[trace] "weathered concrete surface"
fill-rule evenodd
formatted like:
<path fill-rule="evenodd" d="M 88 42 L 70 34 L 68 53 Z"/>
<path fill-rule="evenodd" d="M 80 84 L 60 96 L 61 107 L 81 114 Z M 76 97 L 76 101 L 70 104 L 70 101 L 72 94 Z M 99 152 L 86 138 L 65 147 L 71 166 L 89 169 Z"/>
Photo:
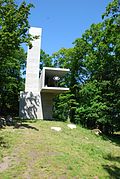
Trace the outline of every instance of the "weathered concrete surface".
<path fill-rule="evenodd" d="M 41 100 L 41 96 L 40 93 L 36 92 L 21 92 L 20 95 L 20 99 L 19 112 L 19 116 L 24 119 L 43 119 L 42 110 Z"/>

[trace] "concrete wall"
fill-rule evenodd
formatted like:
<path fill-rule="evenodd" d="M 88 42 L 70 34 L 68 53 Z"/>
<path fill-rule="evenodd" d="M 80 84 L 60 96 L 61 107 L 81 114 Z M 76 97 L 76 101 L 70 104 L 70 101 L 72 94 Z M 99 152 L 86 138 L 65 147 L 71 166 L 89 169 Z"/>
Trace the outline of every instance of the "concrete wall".
<path fill-rule="evenodd" d="M 41 97 L 40 93 L 26 92 L 21 92 L 20 95 L 19 112 L 19 116 L 24 119 L 43 119 L 42 110 Z"/>
<path fill-rule="evenodd" d="M 52 117 L 53 111 L 52 113 L 53 109 L 53 99 L 55 96 L 55 94 L 47 93 L 41 93 L 41 98 L 42 104 L 41 102 L 42 106 L 42 109 L 43 119 L 52 119 Z"/>
<path fill-rule="evenodd" d="M 20 118 L 25 119 L 52 119 L 52 113 L 53 103 L 53 99 L 55 95 L 56 94 L 46 93 L 41 93 L 41 94 L 33 92 L 22 92 L 20 93 L 20 97 L 19 114 Z"/>

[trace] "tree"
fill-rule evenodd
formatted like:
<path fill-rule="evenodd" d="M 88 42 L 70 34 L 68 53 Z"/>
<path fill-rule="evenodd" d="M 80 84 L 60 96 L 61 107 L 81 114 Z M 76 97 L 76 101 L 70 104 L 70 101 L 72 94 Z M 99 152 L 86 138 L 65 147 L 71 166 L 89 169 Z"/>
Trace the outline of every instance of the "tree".
<path fill-rule="evenodd" d="M 40 56 L 40 68 L 42 71 L 43 67 L 52 67 L 53 66 L 52 61 L 52 57 L 48 54 L 46 54 L 44 50 L 41 49 Z"/>
<path fill-rule="evenodd" d="M 118 9 L 118 2 L 119 1 L 115 0 L 108 5 L 105 12 L 102 17 L 104 18 L 102 23 L 95 24 L 91 25 L 90 29 L 85 32 L 82 37 L 87 43 L 88 48 L 86 51 L 86 55 L 85 60 L 86 68 L 88 72 L 88 79 L 83 86 L 81 91 L 79 92 L 80 98 L 84 99 L 84 102 L 82 101 L 78 110 L 77 111 L 79 114 L 76 120 L 81 121 L 89 127 L 94 127 L 99 123 L 99 127 L 100 126 L 104 132 L 108 133 L 113 132 L 120 129 L 120 92 L 119 94 L 120 88 L 120 58 L 119 60 L 120 52 L 120 15 Z M 90 93 L 90 88 L 94 93 Z M 95 122 L 90 122 L 91 120 Z M 88 125 L 89 122 L 89 126 Z"/>
<path fill-rule="evenodd" d="M 83 58 L 80 57 L 82 57 L 84 52 L 81 46 L 81 51 L 79 50 L 78 52 L 78 47 L 76 47 L 74 48 L 65 49 L 65 48 L 59 50 L 58 52 L 53 54 L 53 56 L 54 60 L 53 60 L 56 67 L 68 68 L 70 69 L 70 73 L 66 76 L 62 82 L 63 85 L 69 87 L 71 92 L 60 95 L 59 95 L 58 99 L 55 102 L 56 106 L 54 112 L 55 110 L 56 118 L 62 118 L 64 121 L 66 117 L 66 121 L 68 118 L 67 116 L 69 115 L 70 121 L 73 122 L 74 122 L 74 118 L 76 109 L 78 106 L 78 97 L 79 83 L 82 83 L 84 80 L 85 74 L 86 72 L 84 67 Z M 85 42 L 81 41 L 81 44 Z M 62 110 L 62 114 L 61 112 Z M 58 113 L 58 117 L 57 115 Z"/>
<path fill-rule="evenodd" d="M 9 115 L 14 115 L 14 116 L 18 115 L 19 105 L 19 92 L 23 90 L 24 88 L 24 80 L 22 77 L 22 71 L 20 70 L 24 70 L 25 66 L 26 55 L 23 49 L 21 48 L 20 50 L 15 52 L 14 57 L 10 57 L 7 61 L 5 65 L 4 73 L 3 73 L 1 77 L 2 85 L 2 92 L 0 96 L 0 113 L 4 115 L 11 114 Z M 4 66 L 3 67 L 4 69 Z"/>
<path fill-rule="evenodd" d="M 75 40 L 73 48 L 69 49 L 62 49 L 55 54 L 54 59 L 55 65 L 58 67 L 65 67 L 70 68 L 70 74 L 66 80 L 66 84 L 70 87 L 70 92 L 69 99 L 65 93 L 66 99 L 64 95 L 60 96 L 56 106 L 58 117 L 61 112 L 59 111 L 64 111 L 65 115 L 65 108 L 70 110 L 70 118 L 71 122 L 79 123 L 86 127 L 90 128 L 94 128 L 99 127 L 102 131 L 106 133 L 110 133 L 116 131 L 120 129 L 120 92 L 119 94 L 120 88 L 120 32 L 120 14 L 118 4 L 118 0 L 115 0 L 107 6 L 106 11 L 102 16 L 103 20 L 101 23 L 91 25 L 90 29 L 86 30 L 82 37 Z M 66 101 L 69 101 L 69 106 L 66 105 Z"/>
<path fill-rule="evenodd" d="M 30 8 L 34 6 L 31 4 L 27 5 L 25 1 L 22 2 L 20 6 L 16 5 L 14 0 L 1 0 L 0 3 L 0 107 L 1 111 L 0 112 L 5 115 L 6 114 L 5 112 L 7 111 L 12 112 L 11 108 L 12 109 L 17 107 L 14 106 L 18 106 L 18 93 L 21 87 L 20 88 L 22 81 L 20 71 L 21 66 L 24 65 L 25 61 L 25 55 L 23 51 L 20 47 L 22 43 L 30 44 L 30 40 L 31 38 L 29 34 L 28 33 L 29 26 L 28 17 L 30 13 Z M 15 112 L 17 110 L 13 110 L 15 114 Z M 18 113 L 18 108 L 17 111 Z"/>
<path fill-rule="evenodd" d="M 28 4 L 28 5 L 23 1 L 20 6 L 16 5 L 14 0 L 1 0 L 0 3 L 0 50 L 1 54 L 0 57 L 0 61 L 4 61 L 5 60 L 14 54 L 14 50 L 20 49 L 19 48 L 22 43 L 30 43 L 30 37 L 28 33 L 29 25 L 28 21 L 28 17 L 30 13 L 30 8 L 34 6 L 32 4 Z"/>

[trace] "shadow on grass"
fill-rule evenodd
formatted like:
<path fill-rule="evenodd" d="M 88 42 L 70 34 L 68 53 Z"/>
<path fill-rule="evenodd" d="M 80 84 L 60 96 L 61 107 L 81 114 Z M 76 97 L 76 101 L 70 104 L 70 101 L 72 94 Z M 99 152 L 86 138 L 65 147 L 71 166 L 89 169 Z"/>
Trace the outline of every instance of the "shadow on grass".
<path fill-rule="evenodd" d="M 14 118 L 10 121 L 5 121 L 5 122 L 1 128 L 1 129 L 5 129 L 7 125 L 8 126 L 13 126 L 14 129 L 26 129 L 24 128 L 32 129 L 38 131 L 39 131 L 39 129 L 29 124 L 26 123 L 30 122 L 28 123 L 34 123 L 38 121 L 36 120 L 27 120 L 23 119 L 25 120 L 18 118 Z"/>
<path fill-rule="evenodd" d="M 107 141 L 109 140 L 110 141 L 114 144 L 120 147 L 120 134 L 113 134 L 111 135 L 106 136 L 104 134 L 102 138 Z"/>
<path fill-rule="evenodd" d="M 111 179 L 120 179 L 120 168 L 115 166 L 112 166 L 106 165 L 102 167 L 109 173 Z"/>
<path fill-rule="evenodd" d="M 39 129 L 30 125 L 26 124 L 21 124 L 23 123 L 19 124 L 21 123 L 15 123 L 13 127 L 17 129 L 22 129 L 26 128 L 31 129 L 38 131 L 39 131 Z"/>
<path fill-rule="evenodd" d="M 9 144 L 8 143 L 4 138 L 4 136 L 0 136 L 0 147 L 5 148 L 9 148 Z"/>
<path fill-rule="evenodd" d="M 32 120 L 26 119 L 14 118 L 13 121 L 13 127 L 17 129 L 21 128 L 22 129 L 26 128 L 31 129 L 38 131 L 39 131 L 39 129 L 28 124 L 26 124 L 27 122 L 32 123 L 34 123 L 38 121 L 39 120 L 34 119 Z M 26 123 L 25 124 L 25 122 L 26 122 Z"/>
<path fill-rule="evenodd" d="M 111 179 L 120 179 L 120 157 L 119 156 L 117 157 L 112 157 L 111 155 L 107 155 L 109 156 L 105 157 L 105 159 L 110 161 L 111 163 L 111 165 L 103 165 L 103 167 L 108 173 Z M 113 164 L 114 162 L 114 166 Z"/>
<path fill-rule="evenodd" d="M 34 123 L 38 121 L 40 119 L 22 119 L 18 117 L 13 118 L 13 121 L 16 122 L 25 122 Z"/>

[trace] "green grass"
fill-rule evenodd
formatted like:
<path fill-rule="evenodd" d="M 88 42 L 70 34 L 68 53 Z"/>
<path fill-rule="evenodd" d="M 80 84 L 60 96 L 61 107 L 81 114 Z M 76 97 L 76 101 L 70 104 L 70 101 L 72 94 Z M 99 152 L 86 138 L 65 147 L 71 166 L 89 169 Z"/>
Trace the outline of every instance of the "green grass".
<path fill-rule="evenodd" d="M 0 169 L 0 179 L 11 179 L 15 178 L 20 179 L 28 179 L 26 178 L 35 179 L 69 179 L 73 178 L 84 179 L 93 179 L 97 177 L 100 179 L 115 179 L 120 178 L 120 141 L 118 138 L 114 137 L 109 138 L 95 135 L 90 130 L 84 129 L 79 126 L 75 129 L 72 130 L 67 127 L 67 123 L 50 121 L 31 121 L 27 122 L 23 122 L 24 129 L 19 128 L 7 127 L 0 131 L 1 142 L 0 145 L 0 163 L 2 163 L 2 169 Z M 62 131 L 58 132 L 53 131 L 49 128 L 53 126 L 58 126 L 62 128 Z M 9 165 L 5 168 L 3 166 L 7 163 Z"/>

